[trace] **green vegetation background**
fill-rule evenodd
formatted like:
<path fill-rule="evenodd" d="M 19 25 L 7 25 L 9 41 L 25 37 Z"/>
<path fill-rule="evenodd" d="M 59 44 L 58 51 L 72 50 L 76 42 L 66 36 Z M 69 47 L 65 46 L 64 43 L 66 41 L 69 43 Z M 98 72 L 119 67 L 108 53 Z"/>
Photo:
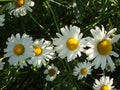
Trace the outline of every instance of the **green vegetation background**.
<path fill-rule="evenodd" d="M 60 28 L 70 24 L 75 25 L 81 28 L 81 31 L 84 35 L 84 37 L 89 35 L 90 36 L 91 35 L 89 30 L 95 26 L 99 26 L 104 25 L 107 31 L 108 30 L 109 30 L 116 27 L 117 28 L 117 32 L 115 33 L 120 33 L 120 0 L 34 0 L 35 4 L 36 5 L 32 8 L 34 12 L 30 13 L 29 13 L 25 16 L 18 18 L 9 15 L 7 10 L 3 12 L 6 14 L 5 19 L 5 23 L 4 27 L 0 27 L 0 58 L 2 58 L 4 54 L 4 48 L 6 48 L 6 44 L 7 38 L 11 36 L 11 34 L 14 34 L 19 33 L 21 34 L 25 33 L 29 35 L 35 39 L 45 38 L 47 40 L 53 40 L 50 38 L 52 38 L 56 37 L 55 33 L 60 32 Z M 54 61 L 52 61 L 59 69 L 61 71 L 59 76 L 57 77 L 55 81 L 51 82 L 47 82 L 45 79 L 45 75 L 43 73 L 45 69 L 44 65 L 42 67 L 37 69 L 37 68 L 31 66 L 25 67 L 22 69 L 13 67 L 8 64 L 7 59 L 3 59 L 3 62 L 6 62 L 4 69 L 0 71 L 0 86 L 1 90 L 93 90 L 92 88 L 94 81 L 95 77 L 99 79 L 99 75 L 103 72 L 99 69 L 95 70 L 94 69 L 92 75 L 85 79 L 77 81 L 77 78 L 76 78 L 71 75 L 74 65 L 76 65 L 77 61 L 73 62 L 75 63 L 69 62 L 70 67 L 71 65 L 70 70 L 67 66 L 65 61 L 61 62 L 60 58 L 57 57 Z M 108 72 L 106 74 L 113 78 L 114 78 L 114 83 L 115 87 L 119 90 L 120 88 L 120 68 L 119 65 L 116 69 L 116 71 L 112 73 Z M 115 46 L 115 50 L 120 54 L 120 44 L 116 42 Z M 85 60 L 85 55 L 81 56 L 81 60 Z M 5 5 L 7 3 L 5 2 L 1 4 Z M 63 67 L 63 64 L 65 64 L 65 67 Z M 113 60 L 115 60 L 114 57 Z M 78 61 L 80 61 L 79 58 Z"/>

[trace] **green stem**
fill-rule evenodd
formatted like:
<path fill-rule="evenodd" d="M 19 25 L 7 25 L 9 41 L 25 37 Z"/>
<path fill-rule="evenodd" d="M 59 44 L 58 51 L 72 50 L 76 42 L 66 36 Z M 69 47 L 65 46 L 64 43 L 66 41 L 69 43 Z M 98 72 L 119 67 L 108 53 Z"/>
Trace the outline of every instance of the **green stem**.
<path fill-rule="evenodd" d="M 46 4 L 48 7 L 51 13 L 52 13 L 53 19 L 57 29 L 57 32 L 59 32 L 59 28 L 57 22 L 55 14 L 52 8 L 51 7 L 50 3 L 49 5 L 49 0 L 47 0 L 46 3 Z"/>
<path fill-rule="evenodd" d="M 42 29 L 48 34 L 48 36 L 52 38 L 49 32 L 47 32 L 49 31 L 45 29 L 42 25 L 37 22 L 37 20 L 35 20 L 33 16 L 29 13 L 28 13 L 31 19 Z"/>
<path fill-rule="evenodd" d="M 91 88 L 92 89 L 94 88 L 89 84 L 85 82 L 86 83 L 82 83 L 84 84 Z"/>
<path fill-rule="evenodd" d="M 62 3 L 62 5 L 60 2 L 53 0 L 49 0 L 49 1 L 59 5 L 64 7 L 68 8 L 70 8 Z"/>
<path fill-rule="evenodd" d="M 73 83 L 78 89 L 79 90 L 81 90 L 77 83 L 76 82 L 73 78 L 72 75 L 72 71 L 69 64 L 67 60 L 64 61 L 66 61 L 66 65 L 67 65 L 69 71 L 67 72 L 71 72 L 69 74 L 70 78 Z"/>
<path fill-rule="evenodd" d="M 71 69 L 67 60 L 65 60 L 66 64 L 68 68 L 69 72 L 71 72 Z"/>
<path fill-rule="evenodd" d="M 28 13 L 30 17 L 40 28 L 45 30 L 45 28 L 36 21 L 33 16 L 29 13 Z"/>
<path fill-rule="evenodd" d="M 0 13 L 2 13 L 9 7 L 10 3 L 7 3 L 1 7 L 0 8 Z M 0 1 L 1 3 L 1 0 Z"/>

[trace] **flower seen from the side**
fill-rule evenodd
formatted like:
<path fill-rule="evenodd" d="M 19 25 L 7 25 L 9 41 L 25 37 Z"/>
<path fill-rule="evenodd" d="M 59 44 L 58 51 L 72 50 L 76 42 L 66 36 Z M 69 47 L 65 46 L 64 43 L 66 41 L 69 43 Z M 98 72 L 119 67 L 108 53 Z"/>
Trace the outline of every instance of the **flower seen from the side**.
<path fill-rule="evenodd" d="M 47 74 L 46 79 L 48 81 L 52 81 L 58 76 L 56 75 L 60 73 L 60 72 L 56 66 L 53 65 L 55 64 L 51 64 L 51 66 L 50 64 L 44 72 L 44 74 Z"/>
<path fill-rule="evenodd" d="M 96 90 L 111 90 L 115 87 L 113 85 L 112 87 L 113 81 L 113 77 L 111 80 L 109 76 L 102 76 L 100 79 L 100 80 L 95 79 L 95 84 L 94 82 L 93 89 Z"/>
<path fill-rule="evenodd" d="M 32 8 L 34 6 L 34 2 L 31 0 L 15 0 L 15 1 L 11 3 L 11 5 L 7 8 L 10 10 L 10 14 L 12 14 L 17 17 L 21 16 L 25 16 L 27 13 L 27 11 L 32 12 L 31 6 Z"/>
<path fill-rule="evenodd" d="M 77 66 L 75 66 L 73 73 L 74 76 L 78 76 L 78 80 L 79 80 L 83 78 L 88 76 L 86 75 L 90 75 L 92 70 L 92 68 L 91 70 L 92 64 L 90 62 L 86 62 L 86 61 L 82 63 L 78 63 Z"/>
<path fill-rule="evenodd" d="M 80 34 L 80 29 L 79 27 L 70 25 L 69 29 L 67 26 L 66 26 L 62 28 L 61 27 L 61 31 L 62 35 L 58 33 L 55 34 L 59 37 L 57 38 L 55 38 L 53 42 L 54 45 L 56 46 L 55 49 L 57 52 L 59 57 L 63 58 L 62 59 L 66 57 L 67 57 L 68 62 L 74 59 L 78 56 L 80 57 L 81 56 L 81 52 L 84 51 L 85 43 L 84 39 L 82 39 L 83 34 L 81 32 Z"/>
<path fill-rule="evenodd" d="M 0 16 L 0 26 L 3 26 L 5 24 L 3 23 L 5 20 L 5 15 L 3 14 L 1 15 Z"/>
<path fill-rule="evenodd" d="M 116 43 L 118 39 L 119 41 L 120 35 L 115 35 L 115 36 L 111 38 L 111 34 L 112 36 L 113 34 L 117 29 L 115 28 L 109 31 L 110 32 L 105 31 L 104 27 L 102 25 L 102 30 L 98 27 L 96 25 L 95 29 L 92 29 L 90 30 L 94 38 L 89 37 L 85 39 L 89 40 L 88 41 L 87 46 L 90 47 L 87 51 L 86 49 L 86 55 L 87 53 L 88 57 L 87 59 L 89 60 L 93 60 L 93 64 L 95 65 L 95 69 L 97 69 L 99 67 L 103 68 L 101 69 L 104 70 L 107 64 L 105 63 L 107 63 L 111 66 L 109 67 L 114 67 L 114 62 L 112 60 L 111 56 L 118 57 L 119 55 L 115 52 L 113 50 L 113 45 L 112 45 L 115 41 Z"/>
<path fill-rule="evenodd" d="M 33 49 L 34 55 L 29 61 L 28 59 L 28 63 L 33 65 L 37 67 L 41 67 L 42 63 L 45 67 L 46 65 L 46 61 L 48 61 L 54 59 L 54 54 L 53 45 L 52 47 L 51 42 L 43 39 L 39 40 L 37 40 L 39 39 L 35 40 L 33 44 Z"/>
<path fill-rule="evenodd" d="M 20 34 L 19 33 L 14 36 L 15 35 L 13 35 L 9 38 L 8 39 L 7 43 L 6 41 L 7 47 L 8 48 L 4 49 L 5 55 L 4 53 L 4 57 L 9 57 L 9 60 L 8 61 L 10 65 L 16 65 L 20 63 L 21 61 L 22 63 L 24 59 L 25 60 L 28 58 L 33 56 L 34 54 L 32 51 L 32 37 L 29 37 L 29 35 L 23 34 L 21 37 Z"/>

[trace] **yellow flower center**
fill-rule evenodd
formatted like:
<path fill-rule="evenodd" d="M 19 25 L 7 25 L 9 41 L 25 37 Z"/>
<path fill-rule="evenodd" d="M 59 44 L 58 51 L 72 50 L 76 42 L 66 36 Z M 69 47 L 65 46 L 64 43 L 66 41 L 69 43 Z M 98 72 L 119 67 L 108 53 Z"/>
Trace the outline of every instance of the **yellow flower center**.
<path fill-rule="evenodd" d="M 36 56 L 37 56 L 41 55 L 43 50 L 42 50 L 41 46 L 35 46 L 33 47 L 34 49 L 33 50 Z"/>
<path fill-rule="evenodd" d="M 56 70 L 52 68 L 52 69 L 49 70 L 49 74 L 50 76 L 54 76 L 56 74 Z"/>
<path fill-rule="evenodd" d="M 84 69 L 81 69 L 80 73 L 83 75 L 86 75 L 88 71 L 87 68 L 82 68 Z"/>
<path fill-rule="evenodd" d="M 78 48 L 79 44 L 78 40 L 74 39 L 75 38 L 71 38 L 67 40 L 66 45 L 69 50 L 76 50 Z"/>
<path fill-rule="evenodd" d="M 102 40 L 102 41 L 98 43 L 97 47 L 98 51 L 101 55 L 109 55 L 112 50 L 112 45 L 110 41 L 108 40 Z"/>
<path fill-rule="evenodd" d="M 22 55 L 24 53 L 25 49 L 23 45 L 21 44 L 16 44 L 13 49 L 14 53 L 14 54 L 18 55 Z"/>
<path fill-rule="evenodd" d="M 20 7 L 24 5 L 25 1 L 26 0 L 16 0 L 15 3 L 17 7 Z"/>
<path fill-rule="evenodd" d="M 103 85 L 101 88 L 101 90 L 110 90 L 109 86 L 107 85 Z"/>

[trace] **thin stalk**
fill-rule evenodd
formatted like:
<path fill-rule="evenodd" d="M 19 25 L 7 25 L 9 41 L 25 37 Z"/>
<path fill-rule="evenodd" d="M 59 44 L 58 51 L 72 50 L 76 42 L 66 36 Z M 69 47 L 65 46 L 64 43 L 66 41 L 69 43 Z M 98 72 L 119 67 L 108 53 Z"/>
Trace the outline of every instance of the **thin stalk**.
<path fill-rule="evenodd" d="M 39 23 L 37 20 L 35 20 L 33 16 L 29 13 L 28 13 L 31 19 L 42 29 L 48 34 L 48 36 L 52 38 L 49 32 L 47 31 L 49 30 L 47 30 L 40 24 Z"/>
<path fill-rule="evenodd" d="M 66 61 L 66 65 L 67 65 L 69 71 L 67 72 L 71 72 L 69 74 L 70 78 L 73 83 L 78 89 L 79 90 L 81 90 L 78 85 L 75 81 L 72 76 L 72 71 L 69 64 L 67 60 L 64 61 Z"/>
<path fill-rule="evenodd" d="M 3 13 L 10 5 L 10 3 L 6 3 L 6 4 L 0 7 L 0 13 Z M 1 3 L 1 0 L 0 1 Z"/>
<path fill-rule="evenodd" d="M 49 1 L 59 5 L 64 7 L 69 8 L 68 6 L 64 5 L 57 1 L 53 0 L 49 0 Z"/>
<path fill-rule="evenodd" d="M 45 28 L 36 21 L 33 16 L 29 13 L 28 13 L 30 17 L 40 28 L 45 30 Z"/>
<path fill-rule="evenodd" d="M 94 88 L 89 84 L 85 82 L 86 83 L 82 83 L 84 84 L 91 88 L 92 89 Z"/>
<path fill-rule="evenodd" d="M 53 17 L 53 19 L 57 29 L 57 32 L 59 32 L 59 28 L 57 22 L 56 16 L 52 8 L 51 9 L 51 5 L 50 5 L 48 0 L 46 2 L 46 4 L 48 7 Z"/>

